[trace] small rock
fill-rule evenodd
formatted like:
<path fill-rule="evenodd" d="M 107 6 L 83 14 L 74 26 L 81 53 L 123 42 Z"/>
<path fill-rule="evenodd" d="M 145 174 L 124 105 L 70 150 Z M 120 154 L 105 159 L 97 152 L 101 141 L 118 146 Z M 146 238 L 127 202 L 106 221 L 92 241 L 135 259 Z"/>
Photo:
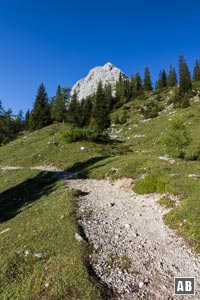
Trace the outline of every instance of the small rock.
<path fill-rule="evenodd" d="M 6 232 L 10 231 L 10 228 L 8 228 L 4 229 L 4 230 L 0 232 L 0 234 L 6 233 Z"/>
<path fill-rule="evenodd" d="M 130 229 L 131 225 L 130 227 L 130 224 L 125 223 L 127 224 L 124 225 L 125 229 Z"/>
<path fill-rule="evenodd" d="M 144 284 L 141 280 L 138 285 L 140 289 L 142 289 L 144 285 Z"/>
<path fill-rule="evenodd" d="M 191 178 L 200 178 L 200 175 L 196 174 L 189 174 L 188 177 Z"/>
<path fill-rule="evenodd" d="M 26 257 L 30 254 L 29 250 L 25 250 L 24 253 L 25 258 Z"/>
<path fill-rule="evenodd" d="M 83 238 L 77 233 L 75 233 L 75 236 L 76 240 L 81 241 L 83 241 Z"/>
<path fill-rule="evenodd" d="M 43 256 L 43 253 L 35 253 L 34 252 L 33 257 L 40 258 L 40 259 L 43 258 L 44 254 Z"/>

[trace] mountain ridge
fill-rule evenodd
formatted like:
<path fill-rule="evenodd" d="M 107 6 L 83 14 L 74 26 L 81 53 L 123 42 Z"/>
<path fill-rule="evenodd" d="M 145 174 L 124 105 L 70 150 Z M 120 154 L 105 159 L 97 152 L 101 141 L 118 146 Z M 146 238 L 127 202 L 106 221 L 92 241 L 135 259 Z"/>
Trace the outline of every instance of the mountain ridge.
<path fill-rule="evenodd" d="M 126 76 L 122 70 L 118 68 L 113 64 L 111 62 L 107 62 L 105 65 L 101 66 L 97 66 L 91 69 L 87 75 L 83 78 L 77 81 L 72 88 L 70 93 L 71 97 L 75 92 L 77 95 L 77 97 L 79 101 L 80 101 L 88 96 L 92 95 L 96 92 L 99 82 L 101 81 L 103 86 L 109 84 L 113 87 L 118 80 L 120 75 L 121 74 L 126 77 Z"/>

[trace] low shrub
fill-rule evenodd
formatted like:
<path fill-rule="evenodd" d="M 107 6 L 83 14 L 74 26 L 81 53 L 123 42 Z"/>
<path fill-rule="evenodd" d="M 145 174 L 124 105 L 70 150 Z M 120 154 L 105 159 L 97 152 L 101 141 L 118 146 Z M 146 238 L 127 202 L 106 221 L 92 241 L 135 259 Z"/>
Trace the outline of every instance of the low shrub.
<path fill-rule="evenodd" d="M 168 182 L 167 178 L 163 175 L 159 173 L 152 173 L 154 174 L 149 174 L 144 177 L 144 178 L 137 180 L 134 186 L 134 191 L 139 194 L 145 194 L 157 192 L 158 193 L 165 193 L 167 190 Z"/>
<path fill-rule="evenodd" d="M 184 158 L 184 154 L 183 149 L 190 144 L 191 140 L 190 135 L 182 120 L 178 118 L 174 118 L 171 122 L 168 131 L 166 135 L 164 136 L 163 141 L 166 147 L 167 153 L 174 158 Z"/>
<path fill-rule="evenodd" d="M 140 108 L 140 112 L 146 119 L 150 118 L 154 118 L 158 116 L 159 112 L 163 110 L 164 109 L 163 105 L 159 105 L 158 102 L 159 101 L 151 101 L 149 102 Z"/>
<path fill-rule="evenodd" d="M 105 140 L 107 137 L 107 135 L 102 133 L 100 133 L 95 129 L 91 127 L 87 127 L 81 128 L 77 127 L 73 127 L 71 128 L 66 130 L 64 134 L 65 141 L 69 143 L 72 142 L 84 140 L 93 141 L 101 140 Z"/>

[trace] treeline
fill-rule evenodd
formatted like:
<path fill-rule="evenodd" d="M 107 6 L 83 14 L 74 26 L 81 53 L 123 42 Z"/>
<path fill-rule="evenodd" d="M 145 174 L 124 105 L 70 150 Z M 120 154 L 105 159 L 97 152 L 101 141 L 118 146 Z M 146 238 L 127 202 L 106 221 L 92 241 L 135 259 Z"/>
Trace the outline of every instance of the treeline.
<path fill-rule="evenodd" d="M 178 76 L 174 67 L 170 64 L 168 74 L 163 68 L 159 73 L 158 78 L 155 84 L 155 88 L 153 88 L 149 67 L 145 67 L 143 79 L 139 73 L 137 73 L 129 79 L 120 73 L 119 79 L 114 87 L 109 84 L 104 87 L 100 81 L 96 93 L 79 102 L 75 92 L 70 98 L 70 89 L 58 86 L 55 96 L 49 99 L 45 88 L 44 84 L 40 84 L 32 110 L 27 110 L 24 120 L 21 111 L 17 117 L 12 116 L 11 109 L 5 112 L 0 101 L 0 145 L 16 137 L 19 131 L 24 130 L 34 131 L 41 128 L 56 122 L 68 123 L 79 128 L 86 127 L 93 128 L 98 132 L 104 132 L 110 125 L 110 113 L 126 103 L 135 99 L 147 99 L 150 92 L 155 89 L 159 100 L 159 94 L 163 88 L 177 87 L 174 99 L 174 107 L 187 107 L 189 104 L 189 99 L 192 89 L 192 81 L 200 81 L 200 62 L 196 60 L 193 71 L 193 76 L 191 76 L 188 66 L 183 56 L 179 56 L 178 65 Z M 149 103 L 145 114 L 150 112 L 150 116 L 156 116 L 159 110 L 158 103 Z"/>
<path fill-rule="evenodd" d="M 84 99 L 82 101 L 78 101 L 77 94 L 75 93 L 70 97 L 70 90 L 67 88 L 61 88 L 59 85 L 56 94 L 56 96 L 51 98 L 49 102 L 44 85 L 42 84 L 39 86 L 35 102 L 33 108 L 31 112 L 29 110 L 26 112 L 24 124 L 25 129 L 32 131 L 36 130 L 56 122 L 70 123 L 71 125 L 79 127 L 89 126 L 94 128 L 95 127 L 100 131 L 102 131 L 110 125 L 109 115 L 113 107 L 114 103 L 114 98 L 112 95 L 112 89 L 110 85 L 103 87 L 101 81 L 98 86 L 97 91 L 95 94 Z"/>

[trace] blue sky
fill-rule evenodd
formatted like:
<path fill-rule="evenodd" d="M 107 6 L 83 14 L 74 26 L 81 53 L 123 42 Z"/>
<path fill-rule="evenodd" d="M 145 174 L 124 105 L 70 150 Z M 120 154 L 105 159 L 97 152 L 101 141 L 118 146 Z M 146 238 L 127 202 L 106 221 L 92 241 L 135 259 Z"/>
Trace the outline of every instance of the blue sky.
<path fill-rule="evenodd" d="M 0 8 L 0 98 L 5 109 L 11 107 L 14 113 L 18 113 L 21 108 L 24 112 L 33 105 L 39 84 L 43 82 L 46 88 L 49 97 L 55 95 L 58 83 L 64 87 L 71 87 L 78 80 L 87 74 L 90 69 L 98 65 L 103 65 L 109 61 L 119 67 L 128 76 L 139 71 L 142 76 L 146 65 L 150 68 L 153 81 L 157 79 L 160 69 L 165 68 L 167 72 L 170 63 L 177 67 L 178 55 L 183 54 L 192 72 L 195 60 L 200 58 L 200 19 L 199 15 L 200 9 L 200 1 L 195 0 L 185 1 L 148 1 L 144 0 L 136 1 L 131 0 L 117 1 L 103 0 L 99 1 L 81 0 L 72 1 L 32 0 L 27 1 L 21 0 L 2 1 Z"/>

